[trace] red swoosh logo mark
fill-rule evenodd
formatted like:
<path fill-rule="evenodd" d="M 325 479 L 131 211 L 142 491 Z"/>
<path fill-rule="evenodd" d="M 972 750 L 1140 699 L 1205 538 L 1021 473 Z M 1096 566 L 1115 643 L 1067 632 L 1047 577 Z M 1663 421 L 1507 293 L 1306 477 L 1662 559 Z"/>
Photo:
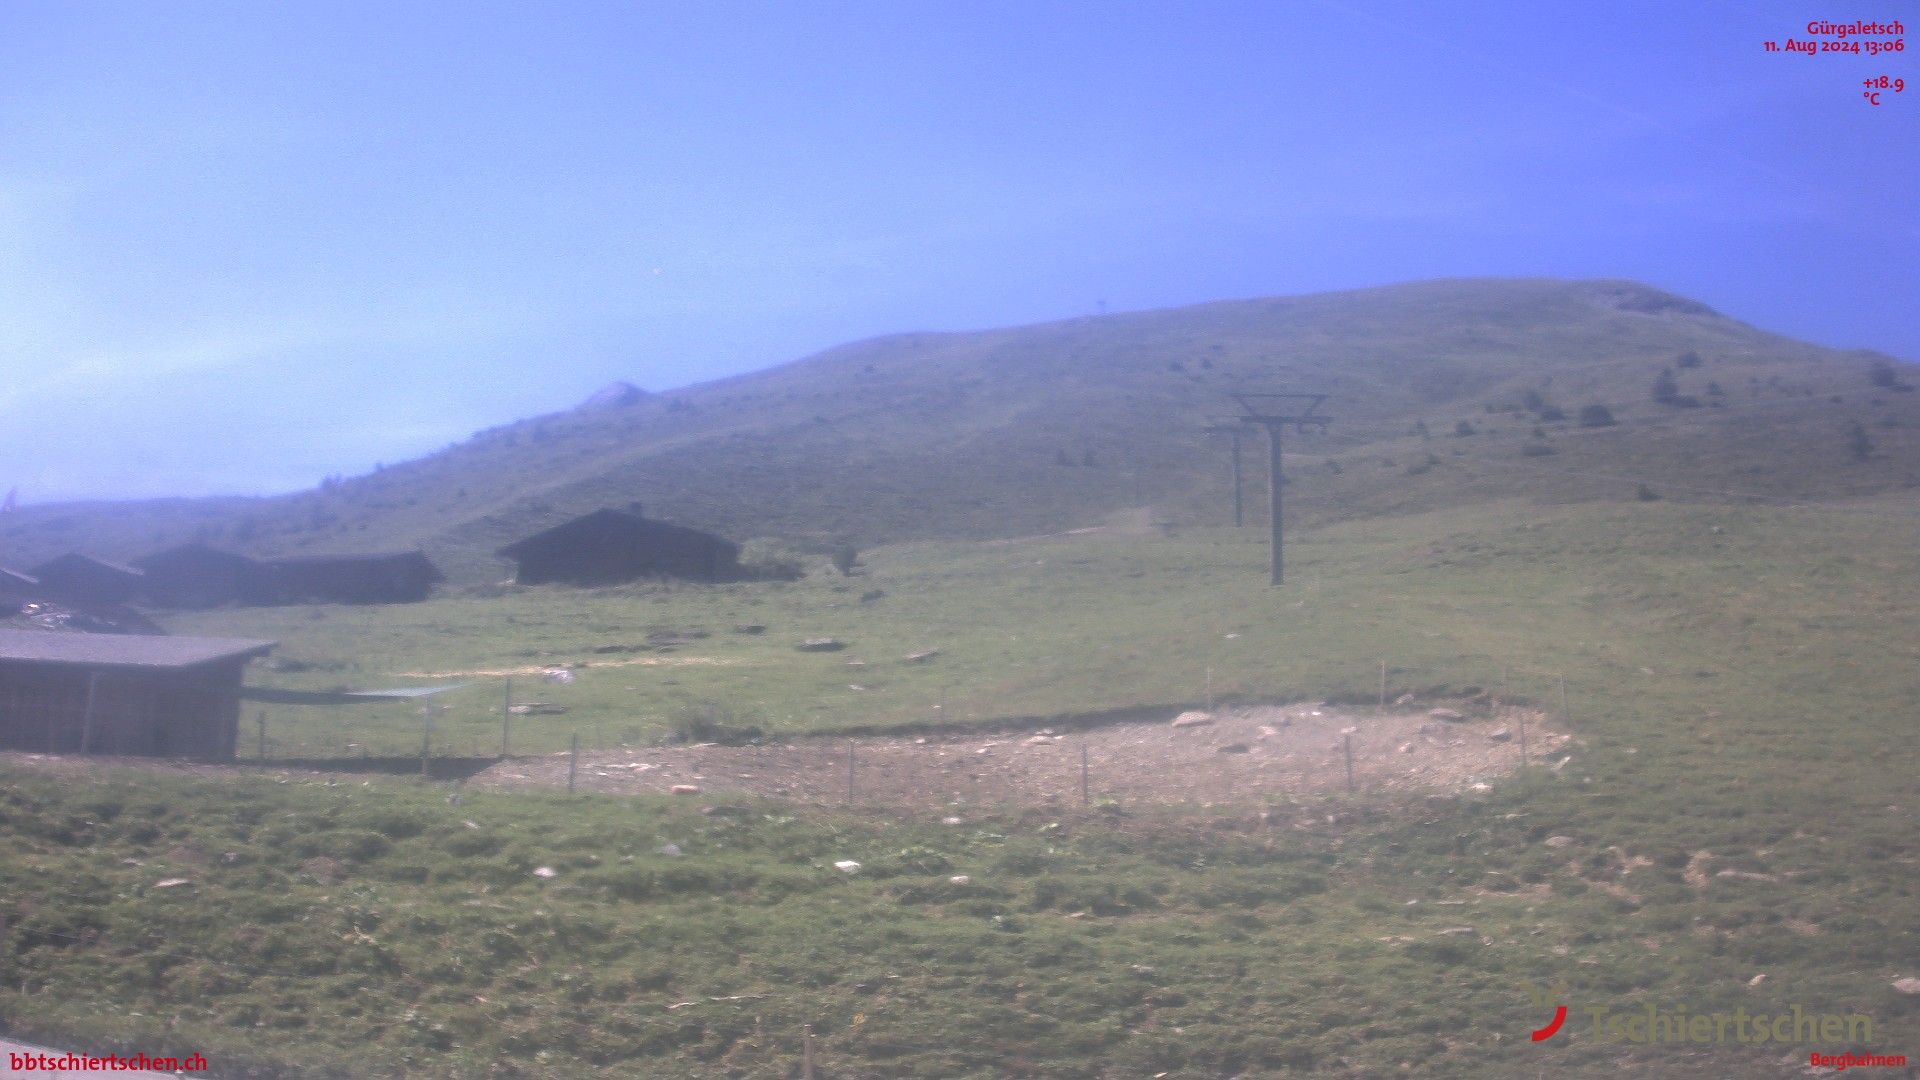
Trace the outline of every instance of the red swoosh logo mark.
<path fill-rule="evenodd" d="M 1540 1042 L 1550 1038 L 1559 1031 L 1566 1018 L 1567 1009 L 1564 1005 L 1556 1008 L 1552 1021 L 1544 1027 L 1531 1033 L 1532 1042 Z"/>

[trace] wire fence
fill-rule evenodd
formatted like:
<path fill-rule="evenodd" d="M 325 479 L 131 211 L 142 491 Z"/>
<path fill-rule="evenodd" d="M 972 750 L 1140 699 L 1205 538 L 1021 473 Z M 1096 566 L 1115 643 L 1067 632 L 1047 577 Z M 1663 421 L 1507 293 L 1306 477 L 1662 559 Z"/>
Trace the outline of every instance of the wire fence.
<path fill-rule="evenodd" d="M 1440 687 L 1443 671 L 1379 661 L 1371 669 L 1371 694 L 1270 704 L 1202 702 L 1180 713 L 1084 725 L 854 739 L 815 739 L 781 745 L 652 747 L 602 753 L 575 741 L 566 753 L 507 759 L 502 767 L 523 767 L 529 784 L 612 795 L 694 788 L 705 805 L 742 795 L 774 797 L 800 806 L 959 815 L 967 819 L 1037 807 L 1098 812 L 1154 806 L 1246 809 L 1280 800 L 1361 800 L 1396 791 L 1462 790 L 1528 765 L 1552 769 L 1569 751 L 1571 697 L 1559 673 L 1493 664 L 1479 686 Z M 1001 1066 L 1008 1048 L 933 1044 L 902 1038 L 863 1016 L 807 1016 L 803 1002 L 764 994 L 708 995 L 633 1003 L 639 1024 L 679 1025 L 696 1016 L 731 1040 L 723 1055 L 738 1075 L 837 1078 L 887 1075 L 887 1062 L 919 1057 L 918 1066 L 968 1071 Z M 90 930 L 30 916 L 32 911 L 85 910 L 101 900 L 82 883 L 21 879 L 0 893 L 0 978 L 30 994 L 45 990 L 60 968 L 15 962 L 31 949 L 105 949 L 124 960 L 136 956 L 157 977 L 171 966 L 211 968 L 250 982 L 311 978 L 311 962 L 280 963 L 173 948 L 153 925 L 123 940 L 109 922 Z M 1017 1008 L 1019 1030 L 1046 1031 L 1059 1026 L 1055 1018 Z M 408 997 L 385 973 L 377 981 L 399 1009 Z M 329 963 L 357 964 L 342 952 Z M 449 798 L 448 815 L 465 813 Z"/>
<path fill-rule="evenodd" d="M 902 734 L 608 745 L 592 728 L 574 730 L 562 740 L 563 750 L 521 755 L 514 752 L 513 712 L 506 713 L 493 746 L 468 731 L 462 740 L 439 739 L 430 717 L 422 720 L 418 754 L 280 758 L 265 711 L 257 717 L 257 763 L 326 770 L 387 772 L 466 781 L 491 789 L 544 788 L 609 795 L 676 794 L 713 799 L 764 798 L 824 808 L 879 808 L 935 814 L 1038 807 L 1107 809 L 1152 805 L 1208 807 L 1485 784 L 1527 763 L 1546 763 L 1570 741 L 1567 683 L 1559 673 L 1492 663 L 1478 685 L 1446 685 L 1459 669 L 1396 666 L 1382 659 L 1372 673 L 1373 691 L 1323 699 L 1214 700 L 1212 671 L 1200 673 L 1205 698 L 1187 705 L 1138 708 L 1041 722 L 958 724 Z"/>

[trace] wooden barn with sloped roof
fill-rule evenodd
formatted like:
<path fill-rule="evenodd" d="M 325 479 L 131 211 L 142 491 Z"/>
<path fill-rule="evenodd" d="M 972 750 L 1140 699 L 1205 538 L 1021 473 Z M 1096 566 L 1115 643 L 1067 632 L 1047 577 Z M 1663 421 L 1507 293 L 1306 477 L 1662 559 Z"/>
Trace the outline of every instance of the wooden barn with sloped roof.
<path fill-rule="evenodd" d="M 627 511 L 602 509 L 530 536 L 497 552 L 518 564 L 515 579 L 520 584 L 564 583 L 587 586 L 613 584 L 649 577 L 668 577 L 707 581 L 725 580 L 739 576 L 739 545 L 709 533 L 643 517 L 637 504 Z"/>
<path fill-rule="evenodd" d="M 163 607 L 194 609 L 218 607 L 233 604 L 254 604 L 271 602 L 271 595 L 266 572 L 257 561 L 242 555 L 218 550 L 197 544 L 185 544 L 136 559 L 133 564 L 143 572 L 145 579 L 140 591 L 140 598 Z"/>
<path fill-rule="evenodd" d="M 443 575 L 421 551 L 358 554 L 298 556 L 271 559 L 261 562 L 268 589 L 275 603 L 332 603 L 369 604 L 414 602 L 426 599 L 434 585 L 444 580 Z"/>
<path fill-rule="evenodd" d="M 0 748 L 48 753 L 94 753 L 224 760 L 233 758 L 237 741 L 241 687 L 246 663 L 273 650 L 275 642 L 218 638 L 134 636 L 0 629 Z"/>
<path fill-rule="evenodd" d="M 133 598 L 145 583 L 145 576 L 140 570 L 79 553 L 69 552 L 31 568 L 30 573 L 38 580 L 45 595 L 63 600 L 100 604 L 123 604 Z"/>

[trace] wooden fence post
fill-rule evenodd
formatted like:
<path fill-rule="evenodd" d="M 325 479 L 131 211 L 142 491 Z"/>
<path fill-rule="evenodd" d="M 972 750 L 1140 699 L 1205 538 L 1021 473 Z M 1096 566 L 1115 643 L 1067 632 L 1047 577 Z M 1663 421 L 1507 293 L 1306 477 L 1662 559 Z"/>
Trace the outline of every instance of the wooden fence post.
<path fill-rule="evenodd" d="M 500 756 L 503 760 L 510 755 L 510 720 L 512 712 L 512 680 L 510 676 L 506 678 L 503 694 L 502 731 Z"/>
<path fill-rule="evenodd" d="M 97 692 L 98 672 L 90 672 L 88 678 L 82 725 L 81 755 L 91 754 L 93 728 L 94 724 Z"/>

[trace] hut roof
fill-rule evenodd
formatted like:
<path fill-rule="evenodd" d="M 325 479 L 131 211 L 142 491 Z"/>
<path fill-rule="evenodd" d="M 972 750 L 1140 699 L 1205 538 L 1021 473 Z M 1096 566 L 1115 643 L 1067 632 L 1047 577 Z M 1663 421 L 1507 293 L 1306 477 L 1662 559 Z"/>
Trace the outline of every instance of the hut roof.
<path fill-rule="evenodd" d="M 76 570 L 104 570 L 116 575 L 143 577 L 145 572 L 134 567 L 75 552 L 69 552 L 39 564 L 33 568 L 34 574 L 43 577 Z"/>
<path fill-rule="evenodd" d="M 251 658 L 264 655 L 277 645 L 274 641 L 220 638 L 131 636 L 0 629 L 0 660 L 71 665 L 146 668 L 184 668 L 222 660 Z"/>
<path fill-rule="evenodd" d="M 519 559 L 527 553 L 595 536 L 622 535 L 638 538 L 667 535 L 694 537 L 731 548 L 733 543 L 718 536 L 688 527 L 643 517 L 633 512 L 610 509 L 600 509 L 529 536 L 499 549 L 496 554 L 511 559 Z"/>
<path fill-rule="evenodd" d="M 165 549 L 133 560 L 135 567 L 150 569 L 154 566 L 188 561 L 205 563 L 210 562 L 232 565 L 248 566 L 255 565 L 256 561 L 244 555 L 212 548 L 199 543 L 189 543 Z"/>
<path fill-rule="evenodd" d="M 423 552 L 416 550 L 366 553 L 332 554 L 309 554 L 290 556 L 278 556 L 262 560 L 263 565 L 292 567 L 313 566 L 374 566 L 387 563 L 399 562 L 420 563 L 437 574 L 437 570 Z"/>

